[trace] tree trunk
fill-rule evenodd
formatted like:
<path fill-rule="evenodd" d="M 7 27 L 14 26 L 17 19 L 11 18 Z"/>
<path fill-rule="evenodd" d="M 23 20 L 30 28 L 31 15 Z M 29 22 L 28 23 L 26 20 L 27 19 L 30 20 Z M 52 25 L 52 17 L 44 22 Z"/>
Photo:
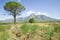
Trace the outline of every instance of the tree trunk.
<path fill-rule="evenodd" d="M 16 12 L 14 12 L 14 24 L 16 24 Z"/>
<path fill-rule="evenodd" d="M 14 24 L 16 24 L 16 16 L 14 16 Z"/>

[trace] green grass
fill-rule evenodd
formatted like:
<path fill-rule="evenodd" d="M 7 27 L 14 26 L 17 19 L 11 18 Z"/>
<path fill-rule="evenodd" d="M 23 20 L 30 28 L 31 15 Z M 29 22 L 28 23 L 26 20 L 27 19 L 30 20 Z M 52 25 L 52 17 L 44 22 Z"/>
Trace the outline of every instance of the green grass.
<path fill-rule="evenodd" d="M 60 25 L 54 25 L 55 29 L 55 32 L 60 33 Z"/>
<path fill-rule="evenodd" d="M 38 31 L 43 31 L 44 34 L 43 34 L 43 37 L 42 38 L 44 38 L 44 36 L 47 37 L 48 40 L 51 38 L 52 39 L 52 37 L 54 37 L 56 32 L 57 34 L 60 33 L 60 25 L 56 25 L 56 24 L 54 25 L 52 24 L 52 25 L 48 25 L 48 26 L 39 26 L 34 24 L 34 25 L 31 25 L 31 24 L 26 24 L 24 23 L 20 28 L 21 33 L 24 33 L 22 35 L 24 34 L 27 35 L 27 33 L 30 33 L 28 37 L 30 36 L 33 37 L 34 40 L 34 37 L 36 37 L 36 35 L 39 36 L 39 35 L 42 35 L 42 34 L 40 34 L 41 32 Z M 9 34 L 6 32 L 7 31 L 7 29 L 10 29 L 11 25 L 7 25 L 7 26 L 6 25 L 2 26 L 2 25 L 0 25 L 0 40 L 7 40 L 9 36 Z M 34 35 L 34 36 L 31 36 L 31 35 Z M 37 33 L 39 33 L 39 35 Z M 36 34 L 36 35 L 33 34 Z M 1 33 L 3 33 L 1 34 Z M 50 38 L 48 39 L 48 38 Z M 37 38 L 38 39 L 38 38 Z"/>
<path fill-rule="evenodd" d="M 32 33 L 33 34 L 37 31 L 38 27 L 37 25 L 32 25 L 34 26 L 31 25 L 23 24 L 20 29 L 21 29 L 22 33 L 24 34 L 28 33 Z"/>
<path fill-rule="evenodd" d="M 0 32 L 3 32 L 7 30 L 8 29 L 10 29 L 10 26 L 6 26 L 0 25 Z"/>
<path fill-rule="evenodd" d="M 22 33 L 25 34 L 29 32 L 29 25 L 25 24 L 23 24 L 20 29 L 21 29 Z"/>
<path fill-rule="evenodd" d="M 7 32 L 3 32 L 0 36 L 0 40 L 7 40 L 9 38 L 9 34 Z"/>
<path fill-rule="evenodd" d="M 32 25 L 30 29 L 32 34 L 35 34 L 37 32 L 38 26 L 37 25 L 33 25 L 33 27 Z"/>
<path fill-rule="evenodd" d="M 6 31 L 5 30 L 6 27 L 2 26 L 1 26 L 0 27 L 0 32 Z"/>
<path fill-rule="evenodd" d="M 7 29 L 10 29 L 10 26 L 0 25 L 0 40 L 7 40 L 9 36 L 9 35 L 7 31 Z"/>

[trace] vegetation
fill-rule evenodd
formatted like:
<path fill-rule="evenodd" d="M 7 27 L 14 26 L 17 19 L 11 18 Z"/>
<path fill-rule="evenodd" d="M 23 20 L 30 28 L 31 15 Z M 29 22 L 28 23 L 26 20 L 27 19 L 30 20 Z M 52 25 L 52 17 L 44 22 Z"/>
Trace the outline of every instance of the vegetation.
<path fill-rule="evenodd" d="M 49 40 L 52 40 L 52 37 L 55 31 L 54 27 L 52 26 L 48 27 L 47 26 L 46 33 L 46 34 L 49 38 Z"/>
<path fill-rule="evenodd" d="M 7 40 L 9 38 L 9 34 L 8 34 L 7 30 L 10 29 L 10 26 L 4 25 L 0 25 L 0 40 Z"/>
<path fill-rule="evenodd" d="M 17 35 L 21 35 L 18 37 L 22 40 L 24 39 L 29 40 L 59 40 L 60 38 L 59 39 L 60 35 L 60 25 L 58 24 L 48 24 L 42 25 L 39 23 L 40 24 L 31 23 L 33 24 L 29 23 L 25 23 L 22 25 L 20 24 L 18 28 L 20 28 L 19 31 L 20 29 L 20 34 Z M 0 40 L 7 40 L 9 37 L 9 34 L 7 34 L 11 32 L 7 32 L 8 30 L 6 29 L 12 30 L 10 28 L 12 27 L 10 25 L 6 26 L 8 25 L 0 25 Z M 10 34 L 10 36 L 12 37 L 14 36 L 11 36 L 13 34 Z M 24 36 L 23 38 L 21 37 Z M 42 24 L 44 24 L 43 22 Z M 14 35 L 15 35 L 15 34 L 14 33 Z"/>
<path fill-rule="evenodd" d="M 0 32 L 1 32 L 5 31 L 6 27 L 2 26 L 0 26 Z"/>
<path fill-rule="evenodd" d="M 37 32 L 38 26 L 37 25 L 33 25 L 32 27 L 31 25 L 31 32 L 33 35 Z"/>
<path fill-rule="evenodd" d="M 29 21 L 29 23 L 34 23 L 34 18 L 30 18 Z"/>
<path fill-rule="evenodd" d="M 21 30 L 23 34 L 32 33 L 32 34 L 36 33 L 37 28 L 38 29 L 37 25 L 33 25 L 33 26 L 25 24 L 24 23 L 21 27 Z"/>
<path fill-rule="evenodd" d="M 6 26 L 0 25 L 0 32 L 3 32 L 11 28 L 10 26 Z"/>
<path fill-rule="evenodd" d="M 9 12 L 10 12 L 10 16 L 11 14 L 14 18 L 14 24 L 16 24 L 16 16 L 21 14 L 18 13 L 20 13 L 24 10 L 25 10 L 24 6 L 19 3 L 15 2 L 9 2 L 5 4 L 4 9 Z"/>
<path fill-rule="evenodd" d="M 60 33 L 60 25 L 54 25 L 55 27 L 55 32 Z"/>
<path fill-rule="evenodd" d="M 21 27 L 21 30 L 23 34 L 27 34 L 29 31 L 29 26 L 28 26 L 25 24 L 24 23 Z"/>
<path fill-rule="evenodd" d="M 31 18 L 28 20 L 28 22 L 25 20 L 23 22 L 26 22 L 26 23 L 21 23 L 21 24 L 13 25 L 13 23 L 10 23 L 8 22 L 8 23 L 0 23 L 0 40 L 60 40 L 60 23 L 57 22 L 55 24 L 54 22 L 50 23 L 51 21 L 49 22 L 48 21 L 45 21 L 45 22 L 41 21 L 41 23 L 38 23 L 36 24 L 34 22 L 39 22 L 39 18 L 38 21 L 36 20 L 36 21 L 34 20 L 34 18 Z M 21 15 L 21 12 L 25 10 L 25 7 L 21 4 L 17 2 L 13 2 L 13 1 L 12 2 L 8 2 L 5 4 L 5 6 L 4 6 L 4 10 L 8 11 L 9 12 L 9 15 L 12 15 L 14 17 L 14 24 L 16 24 L 16 17 L 17 15 Z M 33 16 L 32 16 L 33 17 Z M 28 23 L 29 22 L 29 23 Z"/>
<path fill-rule="evenodd" d="M 21 30 L 23 34 L 25 34 L 27 36 L 27 39 L 26 40 L 30 39 L 31 40 L 31 38 L 33 38 L 33 36 L 36 36 L 34 35 L 35 34 L 37 33 L 37 30 L 38 28 L 37 25 L 27 25 L 27 24 L 24 24 L 21 26 Z M 33 35 L 33 36 L 32 36 Z"/>
<path fill-rule="evenodd" d="M 9 38 L 9 34 L 7 32 L 3 32 L 0 36 L 0 40 L 7 40 Z"/>

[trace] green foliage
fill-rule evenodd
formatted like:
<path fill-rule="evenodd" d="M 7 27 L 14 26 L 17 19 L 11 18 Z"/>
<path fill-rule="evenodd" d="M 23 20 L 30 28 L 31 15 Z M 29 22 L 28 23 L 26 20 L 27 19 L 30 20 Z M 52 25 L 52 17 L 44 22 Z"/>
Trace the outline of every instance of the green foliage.
<path fill-rule="evenodd" d="M 10 26 L 9 25 L 7 26 L 0 25 L 0 32 L 3 32 L 7 30 L 8 29 L 10 29 Z"/>
<path fill-rule="evenodd" d="M 0 32 L 2 32 L 6 30 L 6 27 L 4 26 L 0 26 Z"/>
<path fill-rule="evenodd" d="M 43 32 L 49 39 L 49 40 L 53 40 L 52 39 L 51 37 L 54 35 L 55 29 L 55 28 L 56 27 L 52 26 L 48 25 L 50 26 L 41 26 L 40 28 L 41 32 L 42 30 Z"/>
<path fill-rule="evenodd" d="M 10 12 L 10 16 L 11 14 L 14 18 L 14 24 L 16 24 L 16 16 L 21 14 L 18 14 L 25 10 L 24 6 L 17 2 L 9 2 L 5 4 L 4 9 L 9 12 Z"/>
<path fill-rule="evenodd" d="M 60 25 L 54 25 L 55 29 L 55 32 L 60 33 Z"/>
<path fill-rule="evenodd" d="M 0 40 L 7 40 L 9 38 L 9 34 L 7 32 L 3 32 L 0 36 Z"/>
<path fill-rule="evenodd" d="M 46 30 L 46 34 L 49 36 L 47 37 L 52 37 L 55 31 L 54 27 L 52 26 L 46 27 L 47 29 Z"/>
<path fill-rule="evenodd" d="M 34 18 L 30 18 L 32 19 L 29 19 L 29 23 L 34 23 Z"/>
<path fill-rule="evenodd" d="M 41 26 L 33 24 L 32 25 L 27 23 L 25 23 L 20 27 L 20 31 L 21 31 L 23 36 L 26 35 L 27 37 L 27 39 L 32 39 L 32 40 L 36 37 L 37 39 L 38 40 L 45 39 L 43 40 L 47 39 L 48 40 L 54 40 L 52 39 L 56 36 L 59 36 L 60 34 L 60 25 L 58 25 L 54 24 L 56 25 L 51 24 L 53 25 L 49 25 L 45 26 L 47 25 Z M 9 36 L 7 32 L 5 30 L 10 28 L 10 26 L 8 26 L 0 25 L 0 40 L 7 40 Z M 41 39 L 40 38 L 38 39 L 36 36 L 41 37 Z M 38 26 L 39 26 L 39 27 L 38 28 Z M 27 33 L 28 33 L 28 34 L 27 35 Z M 57 33 L 57 34 L 56 35 L 56 33 Z M 58 35 L 58 33 L 59 33 L 59 34 Z"/>
<path fill-rule="evenodd" d="M 8 11 L 12 13 L 11 15 L 14 15 L 14 12 L 16 12 L 16 14 L 20 14 L 18 13 L 24 10 L 25 10 L 24 6 L 19 3 L 15 2 L 9 2 L 5 4 L 4 8 L 7 12 Z"/>
<path fill-rule="evenodd" d="M 36 25 L 31 26 L 31 30 L 30 28 L 32 34 L 36 33 L 37 32 L 38 26 Z"/>
<path fill-rule="evenodd" d="M 29 25 L 24 24 L 21 26 L 21 30 L 23 34 L 25 34 L 29 32 Z"/>
<path fill-rule="evenodd" d="M 33 34 L 37 32 L 38 26 L 36 25 L 30 26 L 32 25 L 23 24 L 21 27 L 21 29 L 22 33 L 26 34 L 27 33 L 32 33 Z"/>

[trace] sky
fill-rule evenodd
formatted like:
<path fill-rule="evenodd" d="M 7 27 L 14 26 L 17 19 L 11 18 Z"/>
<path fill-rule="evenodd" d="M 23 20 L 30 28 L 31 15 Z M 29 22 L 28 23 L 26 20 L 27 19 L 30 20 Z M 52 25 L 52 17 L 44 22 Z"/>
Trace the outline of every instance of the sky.
<path fill-rule="evenodd" d="M 7 15 L 10 13 L 6 11 L 5 12 L 4 8 L 3 8 L 6 3 L 10 1 L 15 1 L 21 3 L 23 6 L 24 4 L 25 10 L 25 12 L 24 10 L 20 16 L 16 16 L 19 17 L 26 17 L 33 13 L 36 15 L 45 15 L 53 18 L 60 19 L 60 0 L 0 0 L 0 20 L 3 20 L 13 18 L 13 16 L 11 15 Z"/>

